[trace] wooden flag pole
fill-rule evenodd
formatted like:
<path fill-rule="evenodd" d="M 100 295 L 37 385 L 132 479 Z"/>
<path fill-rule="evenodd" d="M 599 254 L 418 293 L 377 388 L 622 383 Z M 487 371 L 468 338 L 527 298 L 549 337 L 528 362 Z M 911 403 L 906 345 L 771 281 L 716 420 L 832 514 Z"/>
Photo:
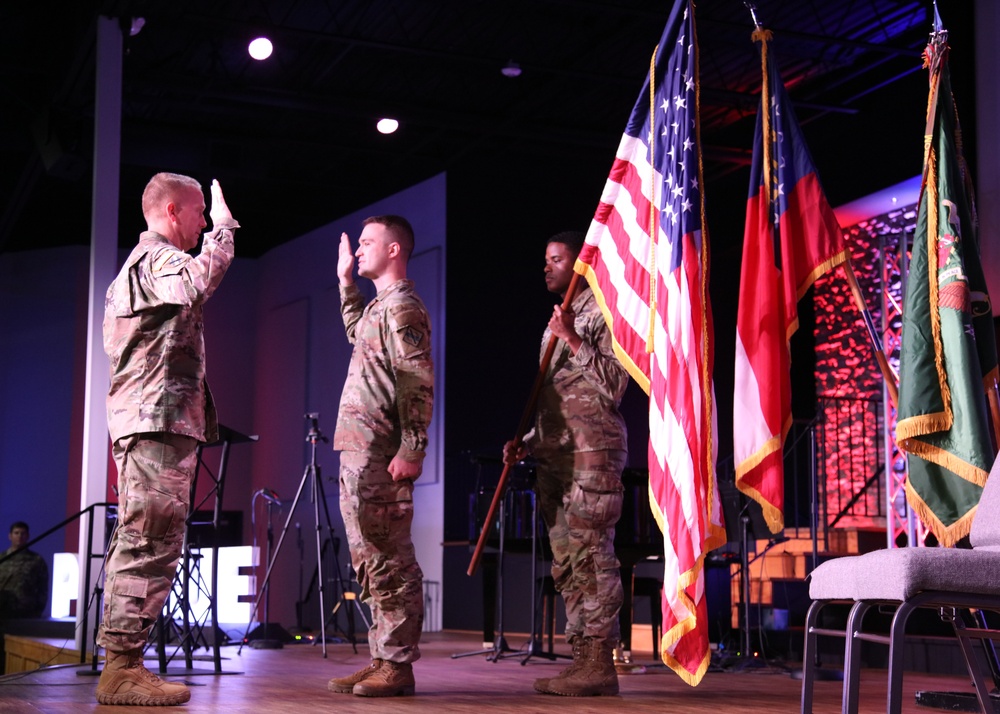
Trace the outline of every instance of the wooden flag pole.
<path fill-rule="evenodd" d="M 522 414 L 513 443 L 514 453 L 520 448 L 533 416 L 546 373 L 553 357 L 558 337 L 553 334 L 549 340 L 525 408 Z M 474 575 L 480 561 L 487 537 L 492 527 L 500 503 L 505 494 L 507 480 L 512 464 L 505 462 L 503 470 L 499 478 L 493 498 L 483 523 L 481 531 L 467 571 L 468 576 Z M 574 272 L 561 307 L 565 311 L 569 309 L 575 297 L 581 274 Z"/>
<path fill-rule="evenodd" d="M 898 378 L 892 370 L 885 355 L 879 336 L 857 280 L 848 257 L 843 264 L 848 284 L 857 306 L 861 313 L 868 331 L 870 341 L 885 382 L 893 408 L 898 406 Z"/>

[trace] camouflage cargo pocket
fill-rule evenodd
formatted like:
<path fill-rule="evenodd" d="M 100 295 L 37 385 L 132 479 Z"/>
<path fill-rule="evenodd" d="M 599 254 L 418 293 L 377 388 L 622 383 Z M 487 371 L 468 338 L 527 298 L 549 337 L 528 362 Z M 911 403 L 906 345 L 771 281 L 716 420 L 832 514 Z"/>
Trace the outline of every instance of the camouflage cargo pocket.
<path fill-rule="evenodd" d="M 411 528 L 413 517 L 413 504 L 411 500 L 405 501 L 381 502 L 377 501 L 363 501 L 360 505 L 358 517 L 361 534 L 366 541 L 376 544 L 397 543 L 408 542 L 410 538 Z"/>
<path fill-rule="evenodd" d="M 621 514 L 623 498 L 623 487 L 618 476 L 600 472 L 586 471 L 575 474 L 566 509 L 566 519 L 570 528 L 601 529 L 612 527 L 616 524 Z"/>
<path fill-rule="evenodd" d="M 119 494 L 121 529 L 132 536 L 159 540 L 180 538 L 187 515 L 190 485 L 190 480 L 186 474 L 175 469 L 165 467 L 156 461 L 145 457 L 142 452 L 144 447 L 156 451 L 158 445 L 141 440 L 139 445 L 128 454 L 125 464 L 124 492 Z"/>

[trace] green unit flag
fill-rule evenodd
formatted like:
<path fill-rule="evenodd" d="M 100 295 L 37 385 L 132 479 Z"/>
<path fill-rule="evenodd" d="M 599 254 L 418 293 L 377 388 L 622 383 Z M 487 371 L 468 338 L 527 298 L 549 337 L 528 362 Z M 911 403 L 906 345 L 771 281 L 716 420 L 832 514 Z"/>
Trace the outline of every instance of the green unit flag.
<path fill-rule="evenodd" d="M 951 546 L 970 532 L 971 522 L 994 457 L 988 419 L 986 389 L 995 389 L 997 358 L 991 306 L 980 261 L 977 222 L 971 180 L 962 153 L 961 132 L 950 83 L 947 43 L 939 36 L 926 48 L 925 61 L 931 72 L 922 190 L 904 301 L 896 441 L 909 456 L 909 474 L 906 486 L 907 501 L 943 546 Z"/>

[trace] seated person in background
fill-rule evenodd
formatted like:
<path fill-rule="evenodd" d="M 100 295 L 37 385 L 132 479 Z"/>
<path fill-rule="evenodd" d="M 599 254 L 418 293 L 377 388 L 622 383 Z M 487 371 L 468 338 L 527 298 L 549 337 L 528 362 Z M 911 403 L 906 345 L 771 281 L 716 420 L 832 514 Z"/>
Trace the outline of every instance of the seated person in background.
<path fill-rule="evenodd" d="M 49 587 L 49 579 L 48 568 L 43 557 L 24 547 L 30 540 L 28 524 L 19 521 L 12 524 L 9 531 L 9 538 L 11 545 L 0 557 L 0 620 L 16 618 L 36 618 L 42 616 L 48 603 Z"/>

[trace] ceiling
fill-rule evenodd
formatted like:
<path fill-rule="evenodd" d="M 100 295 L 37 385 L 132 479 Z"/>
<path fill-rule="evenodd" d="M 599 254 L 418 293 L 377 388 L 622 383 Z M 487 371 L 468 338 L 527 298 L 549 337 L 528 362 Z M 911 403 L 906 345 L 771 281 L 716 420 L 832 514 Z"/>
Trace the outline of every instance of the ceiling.
<path fill-rule="evenodd" d="M 590 156 L 608 168 L 670 8 L 670 1 L 632 0 L 285 0 L 281 2 L 216 0 L 56 2 L 4 2 L 0 8 L 0 252 L 89 242 L 94 101 L 95 16 L 97 12 L 122 19 L 145 18 L 140 32 L 126 38 L 123 77 L 120 221 L 123 245 L 131 245 L 142 226 L 138 200 L 147 178 L 160 169 L 187 173 L 206 183 L 218 177 L 241 224 L 240 254 L 250 257 L 436 173 L 481 162 L 482 170 L 558 163 L 566 157 Z M 926 83 L 919 58 L 931 25 L 930 2 L 922 0 L 756 0 L 758 19 L 775 32 L 774 51 L 833 203 L 843 202 L 919 173 Z M 696 14 L 701 55 L 702 128 L 707 200 L 712 201 L 712 182 L 727 190 L 742 183 L 742 196 L 761 73 L 751 36 L 752 19 L 742 0 L 700 0 Z M 259 31 L 271 35 L 276 53 L 264 63 L 249 59 L 245 45 Z M 972 11 L 962 6 L 949 29 L 971 68 L 971 30 L 957 31 Z M 386 114 L 400 119 L 401 129 L 389 137 L 375 132 L 375 120 Z M 499 70 L 516 61 L 523 74 L 509 79 Z M 595 205 L 605 175 L 594 174 Z"/>

